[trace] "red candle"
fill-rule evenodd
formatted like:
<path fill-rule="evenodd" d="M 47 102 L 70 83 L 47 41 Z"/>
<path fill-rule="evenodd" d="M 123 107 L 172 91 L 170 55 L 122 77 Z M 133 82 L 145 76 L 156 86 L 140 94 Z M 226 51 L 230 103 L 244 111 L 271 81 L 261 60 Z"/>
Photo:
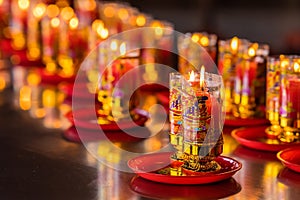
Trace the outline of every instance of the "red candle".
<path fill-rule="evenodd" d="M 297 119 L 297 113 L 299 116 L 300 110 L 300 79 L 294 78 L 292 78 L 288 80 L 289 82 L 289 86 L 287 89 L 287 96 L 289 97 L 291 113 L 290 111 L 290 117 L 294 119 Z"/>

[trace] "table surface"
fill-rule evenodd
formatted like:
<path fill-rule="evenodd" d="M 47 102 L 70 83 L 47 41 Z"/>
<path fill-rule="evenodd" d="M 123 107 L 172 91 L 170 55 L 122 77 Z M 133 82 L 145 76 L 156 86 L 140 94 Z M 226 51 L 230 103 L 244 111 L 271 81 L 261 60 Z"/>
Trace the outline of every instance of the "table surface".
<path fill-rule="evenodd" d="M 223 155 L 234 158 L 242 163 L 243 168 L 231 178 L 222 182 L 205 185 L 179 186 L 152 182 L 136 176 L 125 166 L 128 159 L 125 152 L 129 152 L 131 156 L 135 153 L 155 152 L 163 148 L 168 151 L 168 127 L 166 115 L 162 106 L 156 106 L 158 101 L 156 92 L 148 92 L 144 97 L 145 103 L 148 107 L 152 116 L 145 126 L 151 137 L 134 141 L 111 140 L 106 139 L 88 142 L 85 145 L 68 141 L 62 137 L 65 128 L 46 128 L 44 118 L 39 119 L 33 116 L 31 112 L 22 110 L 18 107 L 16 102 L 18 98 L 11 89 L 0 92 L 0 199 L 7 199 L 116 199 L 217 199 L 300 199 L 300 175 L 285 168 L 277 159 L 275 153 L 252 150 L 238 144 L 230 135 L 232 128 L 224 127 L 224 137 L 225 141 Z M 96 153 L 100 159 L 94 158 Z M 106 134 L 121 134 L 109 132 Z"/>

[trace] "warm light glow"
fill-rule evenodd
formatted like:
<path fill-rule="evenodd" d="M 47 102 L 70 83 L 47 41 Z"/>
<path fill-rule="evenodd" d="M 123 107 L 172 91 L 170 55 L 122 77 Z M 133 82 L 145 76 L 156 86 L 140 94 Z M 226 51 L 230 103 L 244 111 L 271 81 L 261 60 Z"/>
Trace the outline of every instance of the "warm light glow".
<path fill-rule="evenodd" d="M 114 16 L 115 10 L 112 6 L 108 6 L 106 7 L 105 7 L 104 11 L 104 15 L 109 18 L 112 18 Z"/>
<path fill-rule="evenodd" d="M 153 21 L 151 26 L 155 28 L 154 32 L 155 30 L 155 34 L 158 38 L 159 37 L 163 35 L 163 29 L 162 28 L 163 26 L 160 21 L 156 20 Z"/>
<path fill-rule="evenodd" d="M 92 25 L 92 29 L 95 31 L 96 31 L 100 28 L 104 28 L 104 24 L 102 20 L 98 19 L 97 19 L 93 21 Z"/>
<path fill-rule="evenodd" d="M 115 40 L 113 40 L 110 45 L 111 50 L 113 51 L 117 51 L 118 47 L 117 41 Z"/>
<path fill-rule="evenodd" d="M 123 21 L 127 20 L 129 16 L 127 9 L 123 8 L 122 8 L 118 10 L 118 14 L 119 18 Z"/>
<path fill-rule="evenodd" d="M 17 50 L 23 49 L 26 43 L 26 41 L 24 35 L 21 33 L 14 35 L 13 39 L 12 37 L 13 41 L 13 47 Z"/>
<path fill-rule="evenodd" d="M 73 17 L 69 22 L 69 25 L 70 29 L 74 30 L 75 29 L 78 27 L 79 21 L 77 17 Z"/>
<path fill-rule="evenodd" d="M 33 10 L 33 15 L 37 18 L 42 18 L 46 11 L 46 5 L 44 3 L 40 3 L 38 4 L 37 4 Z"/>
<path fill-rule="evenodd" d="M 55 99 L 56 97 L 55 91 L 54 91 L 50 89 L 45 89 L 47 90 L 44 90 L 42 94 L 42 98 L 43 106 L 48 107 L 55 107 L 56 101 Z"/>
<path fill-rule="evenodd" d="M 3 0 L 0 0 L 0 7 L 3 3 Z"/>
<path fill-rule="evenodd" d="M 74 11 L 73 8 L 69 7 L 64 7 L 61 11 L 61 15 L 64 20 L 67 21 L 71 19 L 74 15 Z"/>
<path fill-rule="evenodd" d="M 95 10 L 97 5 L 95 0 L 79 0 L 78 2 L 77 0 L 80 9 L 87 11 L 91 11 Z"/>
<path fill-rule="evenodd" d="M 201 90 L 204 90 L 204 86 L 205 76 L 204 78 L 205 72 L 205 68 L 202 64 L 200 72 L 200 86 Z"/>
<path fill-rule="evenodd" d="M 300 72 L 300 67 L 299 63 L 295 62 L 293 66 L 295 72 Z"/>
<path fill-rule="evenodd" d="M 59 18 L 55 17 L 56 18 L 51 19 L 51 26 L 55 28 L 56 28 L 60 25 L 60 21 Z"/>
<path fill-rule="evenodd" d="M 190 71 L 192 72 L 189 72 L 189 80 L 190 82 L 194 82 L 196 77 L 194 71 Z"/>
<path fill-rule="evenodd" d="M 248 54 L 250 57 L 254 57 L 256 53 L 255 49 L 252 47 L 251 46 L 248 50 Z"/>
<path fill-rule="evenodd" d="M 109 34 L 108 29 L 104 28 L 102 28 L 99 33 L 97 30 L 97 32 L 102 39 L 106 39 L 107 38 Z"/>
<path fill-rule="evenodd" d="M 18 0 L 18 5 L 21 10 L 25 10 L 29 8 L 29 4 L 30 4 L 29 0 Z"/>
<path fill-rule="evenodd" d="M 233 52 L 236 52 L 238 49 L 239 43 L 239 39 L 237 37 L 233 37 L 231 41 L 230 46 Z"/>
<path fill-rule="evenodd" d="M 2 91 L 6 86 L 6 82 L 4 78 L 5 77 L 0 76 L 0 91 Z"/>
<path fill-rule="evenodd" d="M 193 34 L 191 38 L 193 42 L 197 43 L 198 42 L 200 38 L 198 34 Z"/>
<path fill-rule="evenodd" d="M 40 75 L 38 73 L 32 72 L 27 76 L 27 81 L 29 85 L 36 86 L 40 83 L 41 79 Z"/>
<path fill-rule="evenodd" d="M 56 63 L 54 62 L 47 62 L 46 66 L 46 70 L 49 72 L 54 73 L 56 70 Z"/>
<path fill-rule="evenodd" d="M 200 44 L 205 47 L 209 46 L 209 38 L 206 36 L 202 36 L 200 39 Z"/>
<path fill-rule="evenodd" d="M 29 53 L 28 51 L 28 56 L 29 58 L 34 60 L 39 58 L 41 53 L 40 49 L 37 47 L 31 47 L 28 49 Z"/>
<path fill-rule="evenodd" d="M 124 41 L 122 44 L 121 42 L 120 49 L 120 55 L 123 56 L 126 54 L 126 44 Z"/>
<path fill-rule="evenodd" d="M 146 19 L 144 15 L 138 15 L 136 19 L 136 22 L 137 26 L 144 26 L 146 23 Z"/>
<path fill-rule="evenodd" d="M 21 87 L 20 91 L 19 102 L 20 108 L 23 110 L 29 110 L 31 107 L 31 88 L 28 86 L 25 86 Z"/>
<path fill-rule="evenodd" d="M 47 12 L 46 10 L 48 17 L 53 18 L 58 16 L 60 11 L 59 10 L 58 6 L 57 6 L 53 4 L 49 5 L 47 8 Z"/>

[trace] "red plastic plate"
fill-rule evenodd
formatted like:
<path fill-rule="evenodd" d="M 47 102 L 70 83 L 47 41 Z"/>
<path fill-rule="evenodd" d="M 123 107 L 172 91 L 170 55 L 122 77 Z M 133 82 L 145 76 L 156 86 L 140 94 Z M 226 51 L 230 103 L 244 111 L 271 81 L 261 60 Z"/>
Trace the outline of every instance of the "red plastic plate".
<path fill-rule="evenodd" d="M 223 156 L 219 156 L 216 160 L 221 166 L 222 168 L 219 172 L 211 173 L 200 175 L 173 176 L 161 174 L 159 174 L 153 171 L 166 167 L 170 164 L 170 157 L 173 152 L 164 152 L 162 153 L 158 153 L 143 155 L 132 159 L 128 161 L 128 165 L 135 173 L 144 178 L 153 181 L 162 183 L 173 184 L 189 185 L 194 184 L 206 184 L 216 182 L 227 179 L 233 176 L 235 173 L 241 169 L 242 165 L 241 163 L 231 158 Z"/>
<path fill-rule="evenodd" d="M 299 146 L 297 147 L 296 147 L 285 149 L 277 153 L 277 158 L 281 161 L 283 165 L 292 170 L 296 172 L 300 173 L 300 146 Z"/>
<path fill-rule="evenodd" d="M 257 150 L 270 151 L 277 152 L 289 147 L 298 146 L 300 145 L 300 143 L 285 143 L 278 141 L 280 140 L 269 139 L 266 137 L 265 130 L 268 126 L 261 126 L 257 127 L 251 127 L 236 129 L 232 131 L 232 136 L 241 144 L 247 147 L 252 148 Z"/>

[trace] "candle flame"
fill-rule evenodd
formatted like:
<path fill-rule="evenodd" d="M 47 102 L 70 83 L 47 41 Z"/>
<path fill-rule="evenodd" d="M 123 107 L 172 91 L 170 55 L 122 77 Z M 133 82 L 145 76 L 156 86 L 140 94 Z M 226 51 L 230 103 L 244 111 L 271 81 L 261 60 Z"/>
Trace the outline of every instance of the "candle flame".
<path fill-rule="evenodd" d="M 237 37 L 233 37 L 231 41 L 230 46 L 233 52 L 236 52 L 238 49 L 239 43 L 239 39 Z"/>
<path fill-rule="evenodd" d="M 206 36 L 202 36 L 200 40 L 200 44 L 205 47 L 209 46 L 209 38 Z"/>
<path fill-rule="evenodd" d="M 295 72 L 300 72 L 300 67 L 299 63 L 295 62 L 293 66 Z"/>
<path fill-rule="evenodd" d="M 79 21 L 77 17 L 73 17 L 69 22 L 69 25 L 70 29 L 74 30 L 75 29 L 78 27 Z"/>
<path fill-rule="evenodd" d="M 189 72 L 189 81 L 192 81 L 190 82 L 195 81 L 195 75 L 194 71 L 190 71 L 192 72 Z"/>
<path fill-rule="evenodd" d="M 196 43 L 198 42 L 200 38 L 198 34 L 194 33 L 191 38 L 192 41 Z"/>
<path fill-rule="evenodd" d="M 255 56 L 256 53 L 254 48 L 252 47 L 251 46 L 248 50 L 248 55 L 251 57 Z"/>
<path fill-rule="evenodd" d="M 21 10 L 25 10 L 28 9 L 28 8 L 30 4 L 29 0 L 19 0 L 18 3 L 18 5 Z"/>
<path fill-rule="evenodd" d="M 122 44 L 121 42 L 120 49 L 120 55 L 123 56 L 126 54 L 126 44 L 124 41 Z"/>
<path fill-rule="evenodd" d="M 204 85 L 205 81 L 204 83 L 205 79 L 204 77 L 205 73 L 205 67 L 202 65 L 200 72 L 200 87 L 203 92 L 204 89 Z"/>
<path fill-rule="evenodd" d="M 113 40 L 110 45 L 111 50 L 113 51 L 117 51 L 118 45 L 116 40 Z"/>
<path fill-rule="evenodd" d="M 144 26 L 146 23 L 146 19 L 144 15 L 139 15 L 138 17 L 137 15 L 136 22 L 137 26 Z"/>
<path fill-rule="evenodd" d="M 44 3 L 41 3 L 37 4 L 33 11 L 33 15 L 37 18 L 40 18 L 45 14 L 46 10 L 46 5 Z"/>

